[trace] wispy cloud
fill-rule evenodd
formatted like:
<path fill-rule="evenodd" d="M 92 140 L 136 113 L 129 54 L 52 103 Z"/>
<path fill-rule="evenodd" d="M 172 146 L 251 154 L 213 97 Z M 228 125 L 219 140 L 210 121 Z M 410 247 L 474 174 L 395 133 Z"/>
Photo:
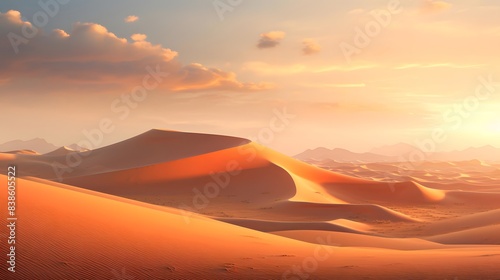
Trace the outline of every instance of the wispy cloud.
<path fill-rule="evenodd" d="M 337 65 L 315 66 L 309 66 L 301 63 L 291 64 L 271 64 L 266 62 L 260 61 L 250 61 L 243 64 L 242 70 L 255 72 L 256 73 L 267 75 L 287 75 L 305 73 L 315 73 L 338 72 L 346 72 L 369 69 L 376 68 L 380 66 L 373 64 L 364 64 L 344 66 L 345 65 Z"/>
<path fill-rule="evenodd" d="M 441 68 L 439 67 L 446 68 L 464 69 L 469 68 L 475 68 L 480 67 L 485 65 L 483 64 L 475 64 L 465 65 L 449 63 L 436 63 L 426 64 L 415 63 L 411 64 L 406 64 L 394 67 L 394 69 L 400 70 L 418 68 Z"/>
<path fill-rule="evenodd" d="M 127 23 L 130 23 L 135 22 L 139 20 L 139 17 L 134 15 L 130 15 L 128 16 L 123 20 Z"/>
<path fill-rule="evenodd" d="M 303 43 L 303 46 L 302 51 L 304 55 L 310 55 L 318 53 L 321 51 L 321 47 L 317 42 L 312 39 L 304 39 L 302 43 Z"/>
<path fill-rule="evenodd" d="M 303 86 L 313 88 L 363 88 L 367 86 L 365 83 L 319 83 L 317 84 L 303 84 Z"/>
<path fill-rule="evenodd" d="M 147 38 L 148 37 L 144 34 L 133 34 L 132 36 L 131 34 L 131 39 L 134 41 L 145 41 Z"/>
<path fill-rule="evenodd" d="M 260 38 L 258 42 L 257 47 L 261 49 L 266 48 L 273 48 L 279 45 L 281 41 L 281 40 L 285 38 L 285 32 L 279 31 L 273 31 L 269 32 L 260 34 Z"/>

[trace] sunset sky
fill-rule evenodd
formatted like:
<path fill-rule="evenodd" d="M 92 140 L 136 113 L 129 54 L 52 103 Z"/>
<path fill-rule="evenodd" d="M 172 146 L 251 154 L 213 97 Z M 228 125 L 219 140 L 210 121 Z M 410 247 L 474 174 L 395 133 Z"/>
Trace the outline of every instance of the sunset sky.
<path fill-rule="evenodd" d="M 110 120 L 114 129 L 105 135 L 101 146 L 123 140 L 153 128 L 231 135 L 252 139 L 277 150 L 292 155 L 317 146 L 346 148 L 356 151 L 368 151 L 374 147 L 402 142 L 413 143 L 432 137 L 437 129 L 446 140 L 439 144 L 438 150 L 450 150 L 490 144 L 499 147 L 500 133 L 500 2 L 493 0 L 457 1 L 405 0 L 340 1 L 250 0 L 234 1 L 223 0 L 119 1 L 41 0 L 52 5 L 45 9 L 31 1 L 0 1 L 0 143 L 15 139 L 43 138 L 57 145 L 69 145 L 85 138 L 83 131 L 97 129 L 102 119 Z M 294 115 L 276 130 L 276 113 Z M 148 88 L 138 101 L 130 100 L 130 95 L 139 87 Z"/>

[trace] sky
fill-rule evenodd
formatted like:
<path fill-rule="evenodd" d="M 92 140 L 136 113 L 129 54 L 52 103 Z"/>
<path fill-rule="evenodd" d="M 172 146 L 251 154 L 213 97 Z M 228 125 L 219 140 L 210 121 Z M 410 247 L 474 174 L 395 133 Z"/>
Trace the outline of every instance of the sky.
<path fill-rule="evenodd" d="M 437 149 L 443 151 L 497 144 L 500 138 L 500 75 L 498 49 L 500 45 L 500 2 L 492 0 L 457 1 L 412 0 L 335 1 L 261 0 L 123 1 L 43 0 L 39 1 L 9 0 L 0 2 L 0 143 L 15 139 L 26 140 L 39 137 L 60 146 L 90 140 L 94 148 L 124 140 L 153 128 L 230 135 L 251 139 L 286 154 L 293 155 L 314 147 L 345 148 L 359 152 L 369 151 L 374 147 L 404 142 L 416 145 L 433 141 Z"/>

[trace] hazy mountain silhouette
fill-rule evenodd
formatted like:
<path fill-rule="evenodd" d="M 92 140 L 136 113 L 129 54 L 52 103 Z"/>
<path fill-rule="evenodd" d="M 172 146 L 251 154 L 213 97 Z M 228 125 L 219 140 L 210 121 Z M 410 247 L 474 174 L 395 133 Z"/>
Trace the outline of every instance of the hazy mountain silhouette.
<path fill-rule="evenodd" d="M 20 150 L 30 150 L 35 151 L 39 153 L 45 153 L 50 152 L 59 148 L 53 144 L 52 144 L 41 138 L 36 138 L 29 140 L 15 140 L 0 144 L 0 152 L 8 152 Z"/>
<path fill-rule="evenodd" d="M 398 162 L 411 160 L 434 161 L 466 161 L 470 160 L 495 161 L 500 161 L 500 149 L 490 145 L 479 147 L 472 147 L 462 150 L 447 152 L 426 152 L 412 145 L 404 143 L 399 143 L 394 145 L 390 145 L 374 148 L 367 153 L 357 153 L 344 149 L 339 148 L 331 149 L 321 147 L 313 149 L 309 149 L 295 156 L 295 158 L 305 161 L 318 161 L 333 160 L 337 162 Z"/>

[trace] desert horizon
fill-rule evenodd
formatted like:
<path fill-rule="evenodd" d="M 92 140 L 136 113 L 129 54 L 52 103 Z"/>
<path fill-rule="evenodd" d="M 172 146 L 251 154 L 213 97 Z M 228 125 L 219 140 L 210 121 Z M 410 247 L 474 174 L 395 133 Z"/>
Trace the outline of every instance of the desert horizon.
<path fill-rule="evenodd" d="M 340 160 L 346 162 L 380 162 L 404 160 L 404 156 L 409 156 L 413 153 L 418 153 L 421 155 L 406 159 L 409 161 L 441 161 L 445 160 L 454 161 L 479 160 L 494 162 L 498 159 L 500 152 L 500 148 L 490 144 L 479 146 L 472 146 L 457 150 L 438 151 L 432 142 L 412 144 L 400 142 L 379 146 L 373 147 L 363 151 L 352 151 L 344 147 L 335 147 L 331 148 L 323 147 L 319 147 L 309 148 L 297 154 L 291 153 L 285 153 L 286 155 L 306 161 L 323 160 L 330 158 Z M 26 139 L 27 140 L 13 139 L 4 143 L 0 143 L 0 151 L 10 153 L 23 151 L 41 154 L 45 154 L 55 152 L 60 149 L 66 149 L 80 152 L 104 147 L 92 146 L 92 136 L 88 134 L 86 139 L 82 139 L 79 143 L 84 145 L 76 143 L 58 146 L 42 138 Z M 105 135 L 96 135 L 96 143 L 105 136 Z M 177 132 L 195 133 L 199 133 L 194 131 L 179 131 Z M 177 131 L 166 129 L 155 129 L 158 130 Z M 243 138 L 238 136 L 230 135 L 233 137 Z M 116 142 L 109 145 L 118 143 Z"/>
<path fill-rule="evenodd" d="M 239 0 L 182 1 L 17 0 L 0 2 L 0 220 L 0 280 L 224 280 L 266 279 L 297 280 L 313 279 L 378 280 L 499 280 L 500 246 L 500 75 L 498 49 L 500 42 L 500 3 L 493 0 L 373 0 L 367 1 Z"/>

